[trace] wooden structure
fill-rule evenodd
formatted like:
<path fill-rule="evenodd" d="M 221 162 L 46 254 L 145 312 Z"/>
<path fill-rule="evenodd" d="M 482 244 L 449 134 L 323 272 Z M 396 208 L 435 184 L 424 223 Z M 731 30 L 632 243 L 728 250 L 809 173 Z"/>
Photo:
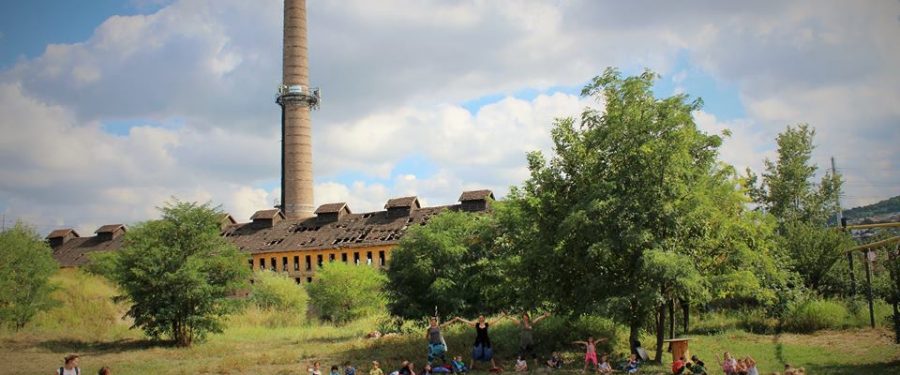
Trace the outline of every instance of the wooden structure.
<path fill-rule="evenodd" d="M 688 348 L 688 344 L 689 338 L 678 338 L 674 339 L 663 340 L 670 344 L 670 350 L 673 357 L 672 361 L 674 362 L 680 358 L 684 358 L 686 360 L 690 360 L 690 353 Z"/>

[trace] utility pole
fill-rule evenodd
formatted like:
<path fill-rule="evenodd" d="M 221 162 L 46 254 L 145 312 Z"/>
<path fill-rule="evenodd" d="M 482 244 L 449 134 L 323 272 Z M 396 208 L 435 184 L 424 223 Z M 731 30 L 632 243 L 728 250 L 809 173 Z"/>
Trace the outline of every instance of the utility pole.
<path fill-rule="evenodd" d="M 854 271 L 853 266 L 853 256 L 852 252 L 848 252 L 847 255 L 849 270 L 851 292 L 851 296 L 856 296 L 856 284 Z M 847 225 L 847 221 L 843 218 L 841 205 L 840 202 L 840 194 L 838 193 L 835 198 L 836 198 L 836 205 L 837 209 L 836 216 L 838 223 L 846 230 Z M 832 155 L 831 162 L 832 176 L 837 176 L 835 160 Z"/>
<path fill-rule="evenodd" d="M 866 275 L 867 287 L 867 296 L 869 311 L 871 328 L 875 328 L 875 321 L 874 312 L 873 297 L 871 277 L 871 264 L 875 254 L 873 249 L 866 249 L 864 258 Z"/>

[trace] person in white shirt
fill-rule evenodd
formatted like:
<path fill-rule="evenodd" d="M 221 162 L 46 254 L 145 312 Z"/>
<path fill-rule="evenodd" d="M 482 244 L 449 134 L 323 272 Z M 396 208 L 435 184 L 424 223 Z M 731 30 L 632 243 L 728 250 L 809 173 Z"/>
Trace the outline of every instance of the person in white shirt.
<path fill-rule="evenodd" d="M 75 354 L 69 354 L 64 359 L 64 366 L 57 369 L 55 373 L 57 375 L 80 375 L 80 370 L 78 366 L 79 362 L 79 356 Z"/>

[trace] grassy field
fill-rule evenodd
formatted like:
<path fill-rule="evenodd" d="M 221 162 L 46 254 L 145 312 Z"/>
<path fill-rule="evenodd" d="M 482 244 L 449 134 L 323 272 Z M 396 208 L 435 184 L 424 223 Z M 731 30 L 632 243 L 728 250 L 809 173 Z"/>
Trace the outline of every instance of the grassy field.
<path fill-rule="evenodd" d="M 124 308 L 108 301 L 115 290 L 102 280 L 66 270 L 55 279 L 62 283 L 69 283 L 64 289 L 80 285 L 86 292 L 66 300 L 62 306 L 38 317 L 32 325 L 20 333 L 3 332 L 0 336 L 0 374 L 49 374 L 59 366 L 65 353 L 80 353 L 83 374 L 96 373 L 100 366 L 109 366 L 118 374 L 303 374 L 310 361 L 320 360 L 323 367 L 349 362 L 361 370 L 368 370 L 371 360 L 380 360 L 385 370 L 394 370 L 402 359 L 409 359 L 421 364 L 425 357 L 421 334 L 390 337 L 374 340 L 363 337 L 376 326 L 376 318 L 358 321 L 343 327 L 312 324 L 287 328 L 267 328 L 256 323 L 258 312 L 249 312 L 231 319 L 225 333 L 211 336 L 208 341 L 188 349 L 181 349 L 146 340 L 140 333 L 127 329 L 129 322 L 118 319 Z M 728 350 L 739 356 L 752 355 L 760 364 L 761 373 L 766 374 L 781 370 L 785 362 L 807 369 L 809 374 L 900 374 L 900 346 L 894 344 L 889 329 L 828 331 L 808 335 L 759 335 L 733 330 L 710 335 L 692 335 L 691 351 L 710 363 L 714 363 L 714 354 Z M 474 335 L 470 330 L 458 326 L 448 331 L 447 338 L 451 353 L 466 354 Z M 582 355 L 573 347 L 563 355 L 569 360 L 564 372 L 580 371 Z M 498 346 L 504 368 L 512 368 L 512 358 Z M 499 335 L 509 334 L 515 329 L 507 323 L 495 328 Z M 617 353 L 626 352 L 624 337 L 620 337 L 613 351 Z M 646 366 L 642 373 L 665 373 L 664 367 Z M 645 337 L 643 343 L 653 343 L 652 337 Z M 495 345 L 505 341 L 500 337 Z"/>

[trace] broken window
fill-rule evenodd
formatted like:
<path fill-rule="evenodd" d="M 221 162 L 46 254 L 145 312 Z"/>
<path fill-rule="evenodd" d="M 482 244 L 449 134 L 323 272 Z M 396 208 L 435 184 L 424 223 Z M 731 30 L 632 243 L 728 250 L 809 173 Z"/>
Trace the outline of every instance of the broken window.
<path fill-rule="evenodd" d="M 254 260 L 251 258 L 250 260 L 249 258 L 249 262 L 250 270 L 253 271 L 254 267 Z"/>
<path fill-rule="evenodd" d="M 354 261 L 355 265 L 359 265 L 360 261 L 360 253 L 358 252 L 354 252 Z"/>
<path fill-rule="evenodd" d="M 294 268 L 293 266 L 294 271 L 299 271 L 300 267 L 299 261 L 299 256 L 295 256 L 294 255 L 293 260 Z"/>
<path fill-rule="evenodd" d="M 347 253 L 342 253 L 341 256 L 341 261 L 345 263 L 348 261 L 348 257 Z"/>
<path fill-rule="evenodd" d="M 299 285 L 301 283 L 301 279 L 299 278 L 295 278 L 296 285 L 297 284 Z"/>
<path fill-rule="evenodd" d="M 287 257 L 283 257 L 282 260 L 282 271 L 287 272 L 288 270 L 288 259 Z"/>
<path fill-rule="evenodd" d="M 330 254 L 329 255 L 329 260 L 330 262 L 335 260 L 335 255 L 336 254 L 332 253 Z"/>
<path fill-rule="evenodd" d="M 307 283 L 311 283 L 312 281 L 312 277 L 307 277 Z"/>
<path fill-rule="evenodd" d="M 317 254 L 317 265 L 320 269 L 322 267 L 323 263 L 323 255 L 319 254 L 318 256 Z"/>
<path fill-rule="evenodd" d="M 262 270 L 260 271 L 265 270 L 265 258 L 260 258 L 259 263 L 259 269 Z"/>
<path fill-rule="evenodd" d="M 370 251 L 369 250 L 366 254 L 367 260 L 367 265 L 371 265 L 372 264 L 373 256 L 372 252 Z"/>
<path fill-rule="evenodd" d="M 306 261 L 306 270 L 311 270 L 312 268 L 312 263 L 311 256 L 309 255 L 307 255 L 305 259 Z"/>
<path fill-rule="evenodd" d="M 269 260 L 271 260 L 270 266 L 272 271 L 275 272 L 277 271 L 277 261 L 275 257 L 273 257 Z"/>
<path fill-rule="evenodd" d="M 384 267 L 386 263 L 385 256 L 385 252 L 383 251 L 379 251 L 379 266 Z"/>

